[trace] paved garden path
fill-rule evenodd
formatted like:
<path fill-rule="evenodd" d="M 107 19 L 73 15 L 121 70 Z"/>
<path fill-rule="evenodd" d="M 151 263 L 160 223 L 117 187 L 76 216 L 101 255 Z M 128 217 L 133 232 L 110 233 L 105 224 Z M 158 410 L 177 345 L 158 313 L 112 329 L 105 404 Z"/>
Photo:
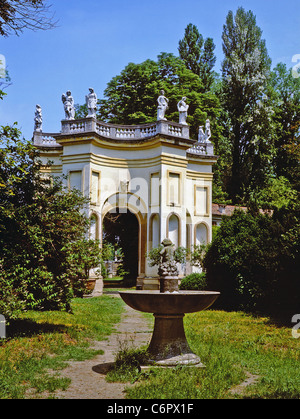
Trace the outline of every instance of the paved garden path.
<path fill-rule="evenodd" d="M 91 360 L 69 362 L 68 367 L 61 372 L 61 376 L 66 377 L 71 379 L 71 383 L 66 391 L 60 391 L 55 393 L 55 398 L 66 399 L 125 399 L 125 394 L 124 389 L 130 384 L 116 383 L 107 383 L 105 379 L 107 371 L 115 359 L 115 355 L 121 349 L 132 347 L 140 347 L 149 343 L 152 335 L 152 327 L 143 314 L 132 309 L 126 305 L 120 323 L 115 327 L 115 331 L 110 335 L 106 341 L 94 342 L 93 349 L 103 349 L 104 355 L 98 355 Z M 113 294 L 115 298 L 120 298 L 117 294 Z"/>

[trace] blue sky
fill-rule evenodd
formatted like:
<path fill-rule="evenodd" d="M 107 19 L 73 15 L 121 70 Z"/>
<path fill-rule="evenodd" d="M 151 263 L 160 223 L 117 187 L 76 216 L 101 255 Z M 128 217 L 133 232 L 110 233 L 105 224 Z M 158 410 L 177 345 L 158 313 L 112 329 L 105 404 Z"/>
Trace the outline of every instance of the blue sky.
<path fill-rule="evenodd" d="M 61 102 L 61 94 L 71 89 L 75 102 L 82 104 L 89 87 L 93 87 L 99 98 L 103 98 L 103 92 L 111 78 L 120 73 L 129 62 L 139 63 L 149 58 L 154 60 L 160 52 L 168 52 L 178 55 L 178 41 L 183 38 L 186 26 L 190 23 L 195 24 L 204 37 L 212 37 L 216 45 L 217 64 L 215 70 L 220 71 L 223 56 L 221 35 L 228 11 L 236 11 L 239 6 L 252 11 L 256 16 L 258 25 L 263 31 L 263 35 L 274 67 L 278 62 L 285 62 L 289 68 L 293 66 L 292 57 L 296 54 L 300 54 L 300 0 L 164 0 L 49 0 L 59 25 L 55 30 L 34 32 L 26 31 L 18 37 L 13 35 L 7 38 L 0 37 L 0 54 L 4 54 L 11 79 L 13 84 L 6 89 L 7 96 L 0 104 L 0 125 L 6 125 L 17 121 L 24 137 L 29 140 L 32 136 L 34 112 L 36 104 L 41 104 L 43 112 L 43 132 L 60 132 L 60 121 L 64 116 L 63 106 Z"/>

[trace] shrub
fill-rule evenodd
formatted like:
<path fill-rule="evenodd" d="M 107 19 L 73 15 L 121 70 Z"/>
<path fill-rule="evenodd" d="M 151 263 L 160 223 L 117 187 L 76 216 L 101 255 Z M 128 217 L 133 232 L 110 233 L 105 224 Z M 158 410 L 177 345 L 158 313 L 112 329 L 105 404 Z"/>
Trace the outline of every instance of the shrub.
<path fill-rule="evenodd" d="M 70 300 L 75 296 L 82 296 L 86 291 L 86 282 L 90 269 L 98 267 L 101 261 L 101 250 L 98 242 L 85 239 L 90 225 L 85 211 L 88 200 L 78 191 L 65 189 L 62 180 L 56 178 L 46 180 L 41 178 L 41 165 L 38 152 L 31 143 L 19 140 L 20 133 L 16 128 L 2 127 L 0 131 L 0 286 L 0 313 L 12 318 L 20 309 L 51 310 L 70 310 Z"/>
<path fill-rule="evenodd" d="M 203 290 L 205 289 L 207 285 L 206 280 L 206 274 L 204 273 L 193 273 L 189 275 L 182 279 L 180 286 L 180 290 Z"/>
<path fill-rule="evenodd" d="M 209 288 L 222 292 L 217 304 L 226 309 L 235 310 L 263 311 L 270 315 L 289 310 L 294 313 L 299 307 L 300 292 L 299 269 L 300 207 L 297 205 L 275 211 L 272 216 L 239 211 L 235 212 L 232 217 L 224 219 L 205 256 L 204 263 Z"/>

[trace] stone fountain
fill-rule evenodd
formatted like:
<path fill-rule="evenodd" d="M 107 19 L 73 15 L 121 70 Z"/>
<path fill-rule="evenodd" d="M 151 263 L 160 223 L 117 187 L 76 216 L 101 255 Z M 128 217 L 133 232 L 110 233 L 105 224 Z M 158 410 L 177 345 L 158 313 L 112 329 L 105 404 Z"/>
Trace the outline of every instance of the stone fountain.
<path fill-rule="evenodd" d="M 198 312 L 206 309 L 213 304 L 220 294 L 219 292 L 205 291 L 179 291 L 178 271 L 174 257 L 174 247 L 172 243 L 168 238 L 162 242 L 163 248 L 160 253 L 161 257 L 161 262 L 159 267 L 160 283 L 160 291 L 128 291 L 120 292 L 120 295 L 127 305 L 134 309 L 142 312 L 153 313 L 155 318 L 154 330 L 148 350 L 151 359 L 158 365 L 167 366 L 186 365 L 203 366 L 199 357 L 192 352 L 187 341 L 184 329 L 183 319 L 186 313 Z"/>

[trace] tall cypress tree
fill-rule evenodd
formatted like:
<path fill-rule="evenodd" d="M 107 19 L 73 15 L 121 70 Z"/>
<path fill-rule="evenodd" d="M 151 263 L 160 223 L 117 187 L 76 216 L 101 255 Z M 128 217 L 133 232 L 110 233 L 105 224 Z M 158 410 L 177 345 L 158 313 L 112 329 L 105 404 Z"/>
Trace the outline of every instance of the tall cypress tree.
<path fill-rule="evenodd" d="M 200 75 L 200 62 L 204 41 L 203 37 L 199 32 L 196 26 L 190 23 L 185 30 L 185 34 L 183 39 L 179 41 L 179 45 L 178 49 L 180 57 L 185 63 L 186 67 L 190 70 L 194 72 L 195 74 Z"/>
<path fill-rule="evenodd" d="M 186 28 L 184 38 L 180 40 L 178 49 L 180 58 L 183 60 L 187 68 L 200 77 L 206 92 L 210 89 L 214 79 L 213 74 L 213 70 L 216 60 L 214 53 L 215 45 L 213 42 L 212 38 L 208 38 L 204 41 L 202 34 L 200 34 L 196 26 L 190 23 Z"/>
<path fill-rule="evenodd" d="M 232 163 L 231 176 L 228 187 L 230 198 L 235 202 L 247 199 L 247 195 L 252 187 L 264 184 L 270 168 L 271 155 L 273 151 L 272 136 L 271 111 L 268 107 L 265 96 L 271 61 L 268 55 L 265 42 L 262 38 L 262 30 L 257 26 L 255 17 L 251 11 L 246 12 L 241 6 L 234 17 L 232 10 L 228 13 L 222 36 L 223 42 L 224 60 L 222 64 L 223 86 L 223 105 L 227 115 L 227 130 L 231 146 Z"/>

